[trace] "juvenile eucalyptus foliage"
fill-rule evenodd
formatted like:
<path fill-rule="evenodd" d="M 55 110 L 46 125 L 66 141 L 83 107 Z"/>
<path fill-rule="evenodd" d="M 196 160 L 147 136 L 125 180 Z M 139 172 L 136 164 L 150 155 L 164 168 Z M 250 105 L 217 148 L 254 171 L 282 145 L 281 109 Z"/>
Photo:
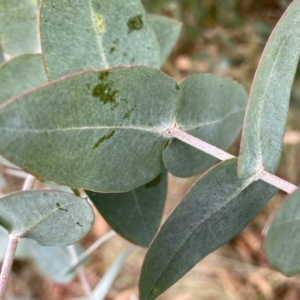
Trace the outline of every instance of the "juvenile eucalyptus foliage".
<path fill-rule="evenodd" d="M 155 299 L 187 272 L 200 260 L 236 235 L 250 222 L 277 191 L 272 185 L 256 180 L 262 170 L 275 172 L 280 156 L 291 87 L 300 53 L 300 0 L 295 0 L 284 15 L 273 32 L 262 56 L 251 90 L 247 107 L 247 95 L 243 87 L 233 80 L 209 74 L 192 75 L 179 83 L 158 69 L 165 62 L 180 33 L 181 24 L 162 16 L 148 15 L 139 0 L 97 0 L 81 1 L 41 0 L 39 10 L 37 1 L 1 1 L 0 2 L 0 42 L 4 52 L 14 58 L 0 65 L 0 155 L 40 180 L 53 190 L 31 190 L 9 194 L 0 200 L 0 224 L 11 237 L 30 238 L 43 245 L 60 245 L 47 252 L 31 241 L 26 245 L 41 266 L 48 267 L 42 263 L 60 257 L 48 272 L 56 281 L 65 282 L 71 279 L 76 272 L 54 274 L 58 269 L 67 267 L 66 248 L 62 247 L 76 242 L 88 232 L 93 222 L 93 211 L 86 200 L 71 193 L 82 187 L 96 208 L 116 232 L 133 243 L 143 247 L 150 246 L 143 265 L 140 283 L 140 300 Z M 299 196 L 298 190 L 286 203 L 275 218 L 265 243 L 266 253 L 273 266 L 289 275 L 299 274 L 299 254 L 298 224 Z M 241 132 L 243 121 L 244 125 L 240 158 L 231 159 L 213 166 L 218 159 L 172 137 L 172 129 L 178 129 L 219 149 L 226 151 Z M 203 173 L 159 230 L 167 191 L 167 171 L 179 177 L 187 177 Z M 104 296 L 129 252 L 125 252 L 112 267 L 110 272 L 96 288 L 93 295 Z M 19 8 L 19 22 L 15 21 L 14 4 Z M 18 34 L 21 27 L 27 29 L 23 35 Z M 290 257 L 285 253 L 287 243 Z"/>

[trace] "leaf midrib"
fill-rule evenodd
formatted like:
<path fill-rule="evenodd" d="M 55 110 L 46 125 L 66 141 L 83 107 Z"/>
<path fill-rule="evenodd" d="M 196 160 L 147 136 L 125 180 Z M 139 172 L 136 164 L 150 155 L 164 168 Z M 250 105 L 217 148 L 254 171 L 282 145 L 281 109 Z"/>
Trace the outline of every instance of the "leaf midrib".
<path fill-rule="evenodd" d="M 76 201 L 72 201 L 64 204 L 59 207 L 57 207 L 51 211 L 47 214 L 45 215 L 40 219 L 39 219 L 35 222 L 26 227 L 24 230 L 17 232 L 13 232 L 13 236 L 16 236 L 20 238 L 29 231 L 30 231 L 30 229 L 37 225 L 44 220 L 50 216 L 50 215 L 58 210 L 67 206 L 70 204 L 72 204 Z"/>
<path fill-rule="evenodd" d="M 102 60 L 104 64 L 104 69 L 110 68 L 106 58 L 103 48 L 102 41 L 98 35 L 95 27 L 95 23 L 92 17 L 94 15 L 92 14 L 97 15 L 93 10 L 92 5 L 92 0 L 88 0 L 90 12 L 91 20 L 93 27 L 93 29 L 95 36 L 96 41 L 99 49 L 99 53 L 102 58 Z"/>
<path fill-rule="evenodd" d="M 242 113 L 240 112 L 245 112 L 245 109 L 241 109 L 236 111 L 230 112 L 223 117 L 222 118 L 207 122 L 203 123 L 201 123 L 192 127 L 183 127 L 181 128 L 185 131 L 189 131 L 191 130 L 200 128 L 200 127 L 212 125 L 223 122 L 224 121 L 229 117 L 235 114 Z"/>
<path fill-rule="evenodd" d="M 48 132 L 46 133 L 59 132 L 73 131 L 94 130 L 98 130 L 107 129 L 112 130 L 110 129 L 123 130 L 136 130 L 150 132 L 158 134 L 163 135 L 164 133 L 168 128 L 169 127 L 165 127 L 157 128 L 153 129 L 153 127 L 144 127 L 146 128 L 140 127 L 133 127 L 127 126 L 129 127 L 120 126 L 122 127 L 114 126 L 95 126 L 93 127 L 74 127 L 66 128 L 58 129 L 60 128 L 54 129 L 24 129 L 4 128 L 0 128 L 0 131 L 20 132 L 39 133 L 43 133 Z"/>

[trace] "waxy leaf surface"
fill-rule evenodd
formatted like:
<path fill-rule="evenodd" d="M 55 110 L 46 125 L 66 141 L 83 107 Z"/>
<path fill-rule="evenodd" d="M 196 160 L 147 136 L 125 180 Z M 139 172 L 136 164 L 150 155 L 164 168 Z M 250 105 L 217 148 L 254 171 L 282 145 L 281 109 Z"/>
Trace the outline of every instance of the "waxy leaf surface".
<path fill-rule="evenodd" d="M 140 282 L 140 299 L 147 300 L 154 299 L 172 285 L 195 265 L 200 260 L 236 235 L 254 218 L 268 201 L 276 192 L 275 188 L 261 181 L 253 183 L 249 180 L 244 181 L 237 178 L 236 171 L 237 159 L 232 159 L 219 164 L 210 170 L 197 181 L 181 202 L 171 214 L 160 230 L 151 245 L 144 262 Z"/>
<path fill-rule="evenodd" d="M 209 74 L 191 76 L 184 80 L 179 84 L 182 94 L 181 106 L 175 121 L 178 127 L 184 131 L 221 149 L 226 150 L 234 142 L 242 128 L 247 99 L 246 93 L 242 86 L 230 79 L 225 79 Z M 198 150 L 174 138 L 168 145 L 163 153 L 163 157 L 164 163 L 170 173 L 179 177 L 189 177 L 203 172 L 217 162 L 216 158 Z"/>
<path fill-rule="evenodd" d="M 178 39 L 180 32 L 182 24 L 176 20 L 172 19 L 162 16 L 149 14 L 148 19 L 156 35 L 157 40 L 159 45 L 160 53 L 160 65 L 163 65 L 167 59 Z"/>
<path fill-rule="evenodd" d="M 106 69 L 113 66 L 130 65 L 143 65 L 156 67 L 160 66 L 159 47 L 154 31 L 148 21 L 147 16 L 143 7 L 139 0 L 128 0 L 124 1 L 114 0 L 89 0 L 85 1 L 79 0 L 72 1 L 50 0 L 43 0 L 41 5 L 41 19 L 40 23 L 42 48 L 44 61 L 49 79 L 55 79 L 61 76 L 89 69 Z"/>
<path fill-rule="evenodd" d="M 22 238 L 30 238 L 42 245 L 54 246 L 57 245 L 68 245 L 77 241 L 87 234 L 93 223 L 94 217 L 93 212 L 87 201 L 71 194 L 56 191 L 40 190 L 33 191 L 25 191 L 13 193 L 0 199 L 0 225 L 7 231 L 9 235 L 13 235 Z"/>
<path fill-rule="evenodd" d="M 38 0 L 1 0 L 0 5 L 0 42 L 2 46 L 3 52 L 7 53 L 13 56 L 20 55 L 26 53 L 40 53 L 40 48 L 38 34 Z"/>
<path fill-rule="evenodd" d="M 1 43 L 0 46 L 0 63 L 1 65 L 4 61 L 3 51 L 1 47 Z"/>
<path fill-rule="evenodd" d="M 140 187 L 125 193 L 117 193 L 105 194 L 86 191 L 87 194 L 97 209 L 112 228 L 123 237 L 140 246 L 144 247 L 148 247 L 150 243 L 157 231 L 160 225 L 166 197 L 167 185 L 167 172 L 164 170 L 152 181 Z"/>
<path fill-rule="evenodd" d="M 4 64 L 0 68 L 0 104 L 21 93 L 25 91 L 43 84 L 47 82 L 47 77 L 43 65 L 41 55 L 37 54 L 25 54 L 10 60 Z"/>
<path fill-rule="evenodd" d="M 75 188 L 84 188 L 95 191 L 112 192 L 123 192 L 128 191 L 152 180 L 160 173 L 162 166 L 162 152 L 168 139 L 163 135 L 166 128 L 172 126 L 175 113 L 178 109 L 180 98 L 179 88 L 175 81 L 158 70 L 151 69 L 144 67 L 131 67 L 129 68 L 117 68 L 106 71 L 89 71 L 47 84 L 3 104 L 0 108 L 0 153 L 9 160 L 36 176 L 68 186 Z"/>
<path fill-rule="evenodd" d="M 299 251 L 300 241 L 300 233 L 299 229 L 300 223 L 300 190 L 298 190 L 287 198 L 287 199 L 279 209 L 272 222 L 267 235 L 264 246 L 267 258 L 271 265 L 283 273 L 288 276 L 293 276 L 300 273 L 300 255 Z"/>
<path fill-rule="evenodd" d="M 282 17 L 271 35 L 264 51 L 254 79 L 250 93 L 243 132 L 238 170 L 238 174 L 240 178 L 247 178 L 253 175 L 257 172 L 263 169 L 274 174 L 276 170 L 280 159 L 291 90 L 292 85 L 300 54 L 300 0 L 294 0 Z"/>

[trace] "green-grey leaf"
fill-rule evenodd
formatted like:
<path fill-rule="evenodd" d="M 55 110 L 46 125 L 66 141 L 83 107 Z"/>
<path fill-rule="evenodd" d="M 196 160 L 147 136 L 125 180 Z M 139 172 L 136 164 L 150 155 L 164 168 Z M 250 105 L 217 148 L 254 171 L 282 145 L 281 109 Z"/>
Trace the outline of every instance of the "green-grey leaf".
<path fill-rule="evenodd" d="M 26 238 L 25 244 L 28 248 L 36 264 L 39 269 L 53 280 L 59 283 L 64 284 L 69 282 L 73 279 L 76 274 L 76 269 L 66 274 L 61 272 L 73 262 L 70 256 L 66 247 L 52 246 L 42 246 Z M 76 246 L 80 248 L 77 244 Z M 83 251 L 82 249 L 79 251 Z"/>
<path fill-rule="evenodd" d="M 13 193 L 0 199 L 0 225 L 11 235 L 17 236 L 21 238 L 30 238 L 42 245 L 54 246 L 67 245 L 74 243 L 85 235 L 91 227 L 93 223 L 94 217 L 92 209 L 85 200 L 70 194 L 55 191 L 41 190 L 35 190 L 31 191 L 25 191 Z"/>
<path fill-rule="evenodd" d="M 97 209 L 112 228 L 123 237 L 140 246 L 144 247 L 148 247 L 150 243 L 157 231 L 160 225 L 165 202 L 167 185 L 167 172 L 164 170 L 152 181 L 140 187 L 125 193 L 120 193 L 104 194 L 86 191 L 87 194 Z"/>
<path fill-rule="evenodd" d="M 291 90 L 292 85 L 300 54 L 300 0 L 294 0 L 282 17 L 271 35 L 264 51 L 252 85 L 246 115 L 245 124 L 243 132 L 238 169 L 238 174 L 240 178 L 246 178 L 251 176 L 263 169 L 274 174 L 276 170 L 280 159 Z"/>
<path fill-rule="evenodd" d="M 0 154 L 34 175 L 57 183 L 75 188 L 84 188 L 89 190 L 107 192 L 125 192 L 150 181 L 158 175 L 162 167 L 162 152 L 168 139 L 164 134 L 166 128 L 172 126 L 174 116 L 178 108 L 180 99 L 180 93 L 177 89 L 175 81 L 158 70 L 142 67 L 113 68 L 108 71 L 89 71 L 56 81 L 20 96 L 0 106 Z"/>
<path fill-rule="evenodd" d="M 43 65 L 41 55 L 37 54 L 25 54 L 10 60 L 4 64 L 0 68 L 0 104 L 21 93 L 47 82 L 47 79 Z"/>
<path fill-rule="evenodd" d="M 1 43 L 0 45 L 0 64 L 2 64 L 5 60 L 4 61 L 3 51 L 1 47 Z"/>
<path fill-rule="evenodd" d="M 167 59 L 178 39 L 181 29 L 182 24 L 179 22 L 173 19 L 158 15 L 154 15 L 148 14 L 148 20 L 152 27 L 156 35 L 157 40 L 159 45 L 160 53 L 160 65 L 163 65 Z"/>
<path fill-rule="evenodd" d="M 300 239 L 299 223 L 300 217 L 300 188 L 296 192 L 289 196 L 287 200 L 283 204 L 275 216 L 269 229 L 264 246 L 265 251 L 268 261 L 277 269 L 288 276 L 293 276 L 300 273 L 300 255 L 299 251 Z"/>
<path fill-rule="evenodd" d="M 26 246 L 25 240 L 23 239 L 19 241 L 16 252 L 14 258 L 16 259 L 25 260 L 29 258 L 30 258 L 30 254 Z M 9 241 L 9 237 L 7 233 L 0 228 L 0 261 L 3 261 Z"/>
<path fill-rule="evenodd" d="M 143 7 L 139 0 L 129 0 L 125 1 L 113 0 L 90 0 L 84 1 L 80 0 L 72 1 L 50 0 L 42 0 L 41 21 L 40 25 L 43 56 L 48 76 L 51 79 L 55 79 L 64 75 L 90 69 L 105 69 L 113 66 L 130 65 L 144 65 L 148 66 L 159 67 L 159 46 L 154 32 L 147 19 L 147 16 Z"/>
<path fill-rule="evenodd" d="M 38 34 L 38 4 L 37 0 L 1 0 L 0 5 L 0 42 L 2 45 L 3 51 L 13 56 L 20 55 L 26 53 L 40 53 L 40 48 Z"/>
<path fill-rule="evenodd" d="M 239 180 L 236 175 L 237 159 L 232 159 L 217 165 L 200 178 L 166 221 L 151 245 L 144 262 L 141 275 L 140 288 L 140 299 L 147 300 L 154 299 L 172 285 L 187 272 L 200 260 L 236 235 L 255 217 L 267 202 L 276 192 L 275 188 L 261 181 L 255 182 L 251 184 L 251 180 Z"/>
<path fill-rule="evenodd" d="M 242 128 L 247 99 L 246 93 L 242 86 L 230 79 L 220 78 L 214 75 L 208 74 L 190 76 L 179 84 L 182 94 L 182 102 L 176 120 L 177 126 L 186 132 L 219 148 L 225 150 L 234 142 Z M 170 173 L 179 177 L 189 177 L 203 172 L 216 163 L 217 159 L 174 138 L 168 145 L 163 153 L 163 157 L 164 163 Z"/>

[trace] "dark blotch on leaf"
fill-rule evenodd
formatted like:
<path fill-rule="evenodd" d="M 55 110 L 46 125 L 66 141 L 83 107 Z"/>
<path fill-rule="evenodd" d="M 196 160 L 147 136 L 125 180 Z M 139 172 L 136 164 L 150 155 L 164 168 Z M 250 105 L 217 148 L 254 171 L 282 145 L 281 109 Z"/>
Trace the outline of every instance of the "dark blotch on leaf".
<path fill-rule="evenodd" d="M 104 80 L 108 77 L 109 73 L 109 71 L 104 71 L 100 72 L 99 76 L 99 80 Z"/>
<path fill-rule="evenodd" d="M 119 42 L 119 39 L 117 39 L 113 41 L 109 52 L 111 55 L 116 49 L 116 47 Z"/>
<path fill-rule="evenodd" d="M 60 210 L 67 212 L 68 212 L 68 210 L 61 207 L 62 206 L 58 203 L 56 203 L 56 207 Z"/>
<path fill-rule="evenodd" d="M 128 33 L 130 33 L 135 30 L 140 30 L 143 26 L 143 24 L 142 15 L 137 15 L 137 16 L 130 18 L 127 23 L 128 29 Z"/>
<path fill-rule="evenodd" d="M 113 135 L 114 135 L 115 131 L 113 131 L 109 134 L 107 135 L 105 135 L 98 140 L 93 147 L 93 149 L 94 149 L 98 148 L 100 144 L 106 140 L 110 139 Z"/>
<path fill-rule="evenodd" d="M 111 85 L 107 80 L 109 73 L 108 71 L 104 71 L 99 74 L 99 78 L 100 82 L 94 87 L 92 91 L 92 95 L 100 100 L 104 105 L 108 103 L 112 104 L 111 105 L 111 109 L 113 110 L 117 108 L 119 104 L 119 103 L 116 102 L 116 94 L 119 92 L 115 90 L 112 90 Z"/>
<path fill-rule="evenodd" d="M 161 181 L 162 179 L 162 174 L 159 175 L 154 179 L 145 185 L 145 186 L 147 189 L 150 188 L 157 186 Z"/>

